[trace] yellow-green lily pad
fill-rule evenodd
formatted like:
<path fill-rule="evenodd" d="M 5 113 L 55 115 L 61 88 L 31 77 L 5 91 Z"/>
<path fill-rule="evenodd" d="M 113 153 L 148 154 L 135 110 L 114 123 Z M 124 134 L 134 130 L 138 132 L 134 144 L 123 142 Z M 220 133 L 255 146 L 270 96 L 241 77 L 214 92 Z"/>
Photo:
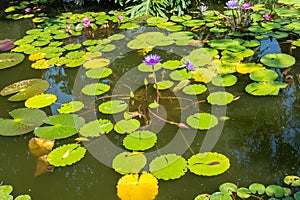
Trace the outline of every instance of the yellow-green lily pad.
<path fill-rule="evenodd" d="M 53 94 L 39 94 L 41 95 L 36 95 L 27 99 L 25 102 L 25 106 L 29 108 L 41 108 L 46 107 L 52 104 L 57 100 L 57 96 Z"/>
<path fill-rule="evenodd" d="M 23 54 L 19 53 L 0 53 L 0 69 L 3 69 L 12 67 L 17 65 L 23 61 L 25 57 Z"/>

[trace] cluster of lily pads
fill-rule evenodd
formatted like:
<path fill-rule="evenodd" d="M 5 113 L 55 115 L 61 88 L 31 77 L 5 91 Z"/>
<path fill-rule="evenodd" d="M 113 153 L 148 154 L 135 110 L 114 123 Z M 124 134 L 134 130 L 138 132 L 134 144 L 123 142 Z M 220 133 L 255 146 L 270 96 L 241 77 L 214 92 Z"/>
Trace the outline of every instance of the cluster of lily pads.
<path fill-rule="evenodd" d="M 195 95 L 204 99 L 190 104 L 206 102 L 212 105 L 221 106 L 227 105 L 237 99 L 229 92 L 220 91 L 220 88 L 233 86 L 238 82 L 238 76 L 247 75 L 253 82 L 248 84 L 245 89 L 247 93 L 258 96 L 273 95 L 278 95 L 281 88 L 285 88 L 287 84 L 277 80 L 279 74 L 270 68 L 287 68 L 295 64 L 295 58 L 287 54 L 281 53 L 264 55 L 257 64 L 252 58 L 258 51 L 261 39 L 272 37 L 283 39 L 288 36 L 291 32 L 299 37 L 300 24 L 297 20 L 300 16 L 300 10 L 287 7 L 275 8 L 273 13 L 260 5 L 255 5 L 250 8 L 255 12 L 250 14 L 252 22 L 246 31 L 232 31 L 226 20 L 230 13 L 221 14 L 217 11 L 211 10 L 202 10 L 200 18 L 194 18 L 190 15 L 174 16 L 169 18 L 150 17 L 146 20 L 147 26 L 153 26 L 169 31 L 166 33 L 155 31 L 139 34 L 132 40 L 127 43 L 127 48 L 133 51 L 138 51 L 145 55 L 157 47 L 186 46 L 195 47 L 187 55 L 179 59 L 160 60 L 151 66 L 141 60 L 137 67 L 146 81 L 141 84 L 148 88 L 152 87 L 160 91 L 169 90 L 175 93 L 182 93 L 188 100 L 190 95 Z M 2 89 L 0 95 L 5 96 L 11 95 L 7 100 L 14 101 L 24 101 L 25 108 L 19 108 L 9 112 L 13 119 L 0 118 L 0 136 L 15 136 L 33 132 L 35 136 L 29 143 L 29 148 L 38 158 L 43 165 L 37 168 L 44 170 L 49 170 L 49 164 L 56 167 L 71 165 L 85 157 L 86 149 L 79 143 L 106 134 L 118 134 L 125 135 L 122 144 L 126 151 L 117 155 L 112 162 L 112 169 L 123 175 L 118 184 L 118 196 L 124 200 L 128 191 L 155 197 L 157 193 L 157 179 L 167 180 L 180 178 L 189 170 L 197 175 L 212 176 L 225 172 L 230 166 L 229 159 L 225 156 L 216 152 L 197 153 L 186 160 L 184 157 L 171 153 L 154 158 L 149 165 L 149 172 L 143 174 L 139 177 L 137 173 L 142 171 L 147 163 L 147 159 L 143 152 L 152 148 L 156 145 L 158 139 L 157 135 L 149 130 L 141 130 L 142 121 L 140 117 L 150 113 L 154 115 L 154 111 L 159 105 L 158 101 L 150 103 L 147 109 L 149 113 L 142 113 L 138 110 L 131 111 L 129 103 L 123 99 L 114 100 L 106 99 L 96 105 L 96 109 L 106 118 L 91 121 L 87 121 L 80 115 L 86 105 L 80 101 L 72 101 L 63 103 L 58 110 L 58 114 L 48 116 L 42 109 L 52 105 L 57 101 L 57 95 L 46 92 L 50 85 L 46 80 L 37 78 L 16 82 Z M 132 30 L 139 28 L 139 24 L 131 21 L 128 17 L 120 17 L 122 13 L 116 12 L 107 13 L 103 12 L 87 12 L 82 14 L 64 13 L 55 18 L 49 18 L 35 28 L 26 32 L 26 36 L 14 42 L 13 53 L 0 53 L 0 69 L 8 68 L 18 64 L 25 58 L 24 54 L 28 55 L 29 60 L 33 61 L 31 68 L 46 70 L 51 67 L 62 66 L 68 68 L 83 66 L 86 78 L 93 80 L 111 79 L 113 71 L 110 67 L 111 61 L 104 55 L 117 49 L 114 42 L 126 40 L 125 35 L 119 33 L 104 35 L 110 28 Z M 164 121 L 183 129 L 190 127 L 199 130 L 207 130 L 216 126 L 220 119 L 209 113 L 202 112 L 189 115 L 185 122 Z M 100 98 L 108 94 L 112 90 L 111 85 L 101 81 L 87 84 L 81 89 L 82 95 Z M 63 145 L 52 150 L 57 140 L 73 137 L 78 133 L 82 136 L 75 139 L 75 143 Z M 146 192 L 147 188 L 136 188 L 136 182 L 146 182 L 150 179 L 153 187 L 149 188 L 151 195 Z M 154 84 L 149 84 L 146 79 L 153 78 L 159 70 L 164 71 L 164 75 Z M 123 113 L 123 119 L 116 122 L 111 122 L 109 115 Z M 209 93 L 206 84 L 212 84 L 217 90 Z M 129 91 L 127 98 L 135 99 L 135 91 Z M 272 13 L 271 17 L 266 21 L 263 16 L 267 13 Z M 210 39 L 211 34 L 223 38 L 219 39 Z M 299 39 L 293 42 L 294 46 L 299 46 Z M 37 175 L 44 172 L 38 170 Z"/>
<path fill-rule="evenodd" d="M 0 199 L 7 200 L 31 200 L 31 196 L 26 194 L 20 195 L 18 195 L 18 196 L 14 198 L 11 194 L 13 190 L 13 186 L 9 185 L 0 185 Z"/>
<path fill-rule="evenodd" d="M 289 187 L 285 187 L 278 185 L 270 185 L 266 186 L 260 183 L 252 183 L 248 188 L 244 187 L 240 187 L 233 183 L 224 183 L 219 186 L 219 191 L 212 194 L 201 194 L 197 196 L 194 200 L 216 200 L 223 199 L 221 200 L 244 199 L 252 198 L 261 199 L 266 199 L 264 198 L 272 199 L 295 200 L 300 199 L 300 191 L 294 190 L 300 186 L 300 178 L 297 176 L 289 175 L 284 178 L 283 182 Z"/>

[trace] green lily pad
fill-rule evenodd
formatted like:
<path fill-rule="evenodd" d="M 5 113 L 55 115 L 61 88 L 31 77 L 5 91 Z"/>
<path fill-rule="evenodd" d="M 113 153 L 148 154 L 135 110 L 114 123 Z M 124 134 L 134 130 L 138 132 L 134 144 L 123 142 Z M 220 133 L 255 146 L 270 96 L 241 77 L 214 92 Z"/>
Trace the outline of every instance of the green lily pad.
<path fill-rule="evenodd" d="M 178 60 L 169 60 L 165 62 L 162 64 L 162 66 L 164 69 L 168 69 L 172 70 L 177 69 L 180 65 L 181 67 L 181 62 Z"/>
<path fill-rule="evenodd" d="M 112 164 L 112 168 L 117 172 L 121 174 L 138 173 L 139 173 L 142 168 L 146 165 L 147 159 L 146 161 L 146 157 L 143 153 L 139 152 L 125 152 L 118 154 L 113 160 Z"/>
<path fill-rule="evenodd" d="M 238 64 L 236 67 L 237 72 L 242 73 L 240 74 L 245 74 L 250 73 L 254 71 L 261 70 L 265 69 L 266 68 L 262 66 L 264 65 L 253 63 L 240 63 L 242 64 Z"/>
<path fill-rule="evenodd" d="M 46 81 L 41 79 L 29 79 L 25 80 L 21 80 L 23 81 L 16 82 L 8 86 L 7 86 L 0 91 L 0 94 L 3 96 L 11 95 L 12 94 L 17 93 L 9 98 L 8 100 L 13 101 L 22 101 L 39 94 L 42 93 L 49 88 L 50 84 Z"/>
<path fill-rule="evenodd" d="M 0 53 L 0 69 L 3 69 L 12 67 L 17 65 L 23 61 L 25 57 L 23 54 L 17 53 Z"/>
<path fill-rule="evenodd" d="M 300 47 L 300 39 L 294 41 L 293 40 L 292 45 L 298 46 L 296 47 Z"/>
<path fill-rule="evenodd" d="M 210 200 L 210 196 L 212 195 L 206 194 L 199 194 L 201 195 L 197 195 L 194 200 Z"/>
<path fill-rule="evenodd" d="M 218 175 L 223 173 L 227 170 L 229 169 L 230 165 L 229 159 L 224 155 L 219 153 L 211 152 L 204 152 L 206 153 L 201 153 L 194 155 L 190 158 L 188 160 L 188 167 L 191 172 L 196 174 L 198 175 L 209 176 L 213 176 Z"/>
<path fill-rule="evenodd" d="M 91 39 L 89 40 L 85 40 L 82 44 L 85 46 L 91 46 L 99 44 L 99 40 Z"/>
<path fill-rule="evenodd" d="M 60 113 L 66 113 L 64 114 L 73 113 L 79 111 L 84 107 L 84 104 L 80 101 L 72 101 L 67 103 L 61 104 L 61 105 L 59 109 L 56 110 Z"/>
<path fill-rule="evenodd" d="M 221 39 L 217 40 L 212 40 L 208 43 L 211 47 L 221 50 L 226 50 L 227 48 L 227 51 L 229 47 L 236 46 L 240 46 L 240 44 L 237 40 L 227 39 Z"/>
<path fill-rule="evenodd" d="M 251 192 L 248 188 L 242 187 L 240 188 L 238 188 L 237 193 L 238 196 L 243 199 L 249 198 L 251 196 Z"/>
<path fill-rule="evenodd" d="M 8 113 L 15 119 L 10 119 L 0 118 L 0 127 L 1 125 L 0 135 L 5 136 L 13 136 L 20 135 L 28 133 L 32 131 L 37 127 L 41 126 L 43 124 L 42 120 L 43 120 L 47 117 L 45 112 L 42 111 L 37 109 L 25 108 L 19 108 L 21 109 L 16 109 Z"/>
<path fill-rule="evenodd" d="M 152 160 L 149 166 L 149 170 L 156 178 L 166 180 L 179 178 L 185 174 L 187 170 L 187 164 L 186 160 L 182 157 L 178 155 L 174 154 L 165 154 L 167 155 L 162 155 Z"/>
<path fill-rule="evenodd" d="M 266 70 L 258 70 L 250 73 L 250 76 L 249 76 L 251 80 L 256 81 L 272 81 L 278 78 L 278 75 L 276 71 L 272 70 L 264 69 Z"/>
<path fill-rule="evenodd" d="M 217 125 L 218 123 L 218 119 L 214 115 L 207 113 L 195 113 L 197 114 L 190 115 L 187 119 L 187 124 L 191 126 L 193 128 L 203 130 L 207 130 Z"/>
<path fill-rule="evenodd" d="M 60 33 L 62 34 L 57 34 L 52 37 L 56 40 L 60 40 L 65 39 L 70 37 L 70 35 L 66 33 Z"/>
<path fill-rule="evenodd" d="M 182 69 L 180 70 L 176 70 L 170 73 L 170 78 L 173 80 L 180 81 L 184 80 L 188 80 L 192 78 L 192 74 L 188 71 L 186 69 Z"/>
<path fill-rule="evenodd" d="M 294 186 L 295 187 L 300 186 L 300 177 L 291 175 L 287 176 L 284 178 L 284 183 L 288 185 Z"/>
<path fill-rule="evenodd" d="M 209 94 L 207 98 L 208 103 L 209 103 L 213 105 L 226 105 L 232 102 L 234 98 L 234 97 L 231 93 L 225 92 L 213 92 Z"/>
<path fill-rule="evenodd" d="M 105 102 L 101 104 L 100 104 L 98 108 L 99 108 L 99 111 L 105 114 L 113 114 L 121 112 L 127 109 L 128 105 L 125 101 L 121 100 L 113 100 Z"/>
<path fill-rule="evenodd" d="M 200 66 L 204 66 L 210 63 L 211 63 L 211 57 L 212 57 L 210 53 L 206 49 L 201 48 L 191 51 L 189 55 L 182 58 L 182 63 L 186 63 L 187 60 L 189 60 L 193 65 L 198 67 Z"/>
<path fill-rule="evenodd" d="M 147 19 L 147 22 L 149 26 L 156 26 L 156 25 L 161 23 L 169 21 L 168 20 L 168 18 L 158 17 L 149 17 L 151 18 Z"/>
<path fill-rule="evenodd" d="M 285 192 L 283 188 L 283 187 L 276 185 L 270 185 L 266 187 L 266 191 L 265 191 L 268 196 L 273 197 L 280 198 L 284 197 Z"/>
<path fill-rule="evenodd" d="M 119 27 L 119 29 L 126 29 L 131 30 L 140 28 L 140 25 L 136 23 L 132 22 L 126 22 L 128 23 L 121 24 Z"/>
<path fill-rule="evenodd" d="M 135 151 L 143 151 L 149 149 L 153 147 L 157 141 L 157 137 L 156 134 L 150 131 L 146 131 L 146 130 L 144 131 L 136 131 L 131 133 L 124 138 L 123 143 L 123 144 L 125 147 L 127 149 Z"/>
<path fill-rule="evenodd" d="M 222 28 L 214 27 L 209 29 L 210 32 L 219 33 L 223 33 L 227 31 L 229 29 L 225 28 Z"/>
<path fill-rule="evenodd" d="M 44 59 L 40 59 L 42 60 L 39 60 L 32 64 L 31 67 L 34 69 L 48 69 L 50 66 L 48 62 L 48 60 Z"/>
<path fill-rule="evenodd" d="M 72 44 L 69 44 L 63 47 L 65 49 L 69 51 L 74 50 L 80 49 L 82 45 L 80 44 L 76 44 L 70 43 Z"/>
<path fill-rule="evenodd" d="M 286 68 L 291 66 L 295 64 L 295 60 L 296 61 L 294 57 L 287 54 L 281 53 L 277 53 L 279 54 L 267 54 L 262 57 L 260 61 L 264 64 L 270 67 L 281 68 Z"/>
<path fill-rule="evenodd" d="M 196 95 L 204 93 L 207 89 L 207 88 L 205 85 L 201 84 L 192 84 L 190 85 L 189 85 L 183 88 L 183 93 L 190 95 Z"/>
<path fill-rule="evenodd" d="M 275 82 L 264 82 L 252 83 L 246 86 L 245 91 L 250 94 L 257 96 L 275 95 L 278 95 L 280 89 L 284 88 L 288 86 L 288 84 L 274 81 Z"/>
<path fill-rule="evenodd" d="M 99 51 L 104 52 L 108 52 L 112 51 L 117 47 L 113 44 L 109 44 L 105 45 L 100 44 L 96 46 L 92 49 L 92 52 L 97 52 Z"/>
<path fill-rule="evenodd" d="M 229 74 L 225 74 L 225 75 L 216 76 L 212 78 L 212 81 L 211 81 L 213 85 L 218 86 L 222 86 L 226 87 L 234 85 L 237 81 L 237 77 L 233 75 Z"/>
<path fill-rule="evenodd" d="M 201 26 L 205 24 L 205 21 L 204 20 L 192 19 L 193 20 L 189 20 L 182 23 L 184 26 L 190 27 Z"/>
<path fill-rule="evenodd" d="M 86 72 L 86 76 L 89 78 L 99 79 L 101 78 L 105 78 L 112 74 L 112 70 L 109 68 L 93 68 L 95 69 L 91 69 Z"/>
<path fill-rule="evenodd" d="M 248 40 L 244 42 L 243 45 L 243 46 L 248 47 L 256 47 L 260 45 L 260 42 L 257 40 L 249 40 L 248 42 Z"/>
<path fill-rule="evenodd" d="M 116 123 L 114 127 L 114 130 L 118 133 L 120 134 L 131 133 L 136 130 L 140 127 L 140 122 L 138 120 L 134 119 L 129 119 L 127 120 L 121 120 Z"/>
<path fill-rule="evenodd" d="M 74 59 L 69 59 L 69 61 L 70 62 L 66 63 L 66 67 L 70 67 L 70 68 L 74 67 L 78 67 L 84 64 L 86 60 L 85 58 L 76 58 Z"/>
<path fill-rule="evenodd" d="M 74 59 L 81 58 L 87 53 L 83 51 L 70 51 L 72 52 L 67 53 L 65 57 L 70 59 Z"/>
<path fill-rule="evenodd" d="M 265 186 L 263 184 L 257 183 L 253 183 L 249 186 L 249 190 L 252 192 L 250 193 L 257 194 L 261 195 L 265 193 Z"/>
<path fill-rule="evenodd" d="M 138 65 L 138 70 L 142 72 L 152 72 L 152 66 L 147 65 L 144 63 L 140 63 L 142 64 Z M 158 64 L 154 65 L 154 71 L 158 71 L 159 70 L 162 68 L 162 64 L 160 63 L 156 63 Z"/>
<path fill-rule="evenodd" d="M 157 82 L 158 90 L 165 90 L 171 88 L 173 86 L 174 82 L 168 80 L 165 80 Z M 153 86 L 156 90 L 156 84 L 155 84 Z"/>
<path fill-rule="evenodd" d="M 0 188 L 0 193 L 1 191 L 0 195 L 6 196 L 4 194 L 8 195 L 13 191 L 13 187 L 10 185 L 1 185 Z M 5 198 L 4 200 L 6 200 Z"/>
<path fill-rule="evenodd" d="M 194 38 L 195 36 L 196 35 L 192 32 L 188 31 L 179 31 L 181 32 L 177 32 L 169 34 L 168 37 L 175 40 L 189 40 Z"/>
<path fill-rule="evenodd" d="M 36 95 L 27 99 L 25 102 L 25 106 L 28 108 L 41 108 L 46 107 L 52 104 L 57 100 L 57 96 L 53 94 L 39 94 L 41 95 Z"/>
<path fill-rule="evenodd" d="M 149 44 L 145 41 L 147 40 L 141 39 L 133 39 L 135 40 L 130 40 L 132 41 L 128 42 L 127 47 L 131 49 L 140 49 L 147 48 L 151 48 L 154 46 Z"/>
<path fill-rule="evenodd" d="M 235 184 L 231 183 L 224 183 L 220 185 L 219 188 L 220 191 L 225 194 L 231 195 L 235 192 L 237 192 L 238 188 Z"/>
<path fill-rule="evenodd" d="M 73 114 L 58 114 L 49 117 L 43 120 L 43 122 L 53 126 L 47 126 L 39 127 L 34 130 L 34 134 L 39 137 L 47 139 L 60 139 L 67 138 L 71 136 L 76 134 L 81 126 L 83 126 L 85 121 L 84 118 L 78 116 Z"/>
<path fill-rule="evenodd" d="M 221 192 L 217 192 L 213 193 L 210 197 L 210 200 L 232 200 L 232 197 L 227 194 L 225 194 Z"/>
<path fill-rule="evenodd" d="M 83 67 L 87 69 L 98 68 L 104 67 L 110 64 L 110 60 L 105 58 L 100 58 L 98 59 L 88 60 L 88 61 L 84 63 Z"/>
<path fill-rule="evenodd" d="M 9 13 L 10 12 L 14 12 L 15 11 L 15 7 L 13 6 L 11 6 L 7 8 L 4 10 L 4 12 Z"/>
<path fill-rule="evenodd" d="M 120 34 L 115 34 L 113 35 L 108 37 L 107 39 L 112 40 L 120 40 L 126 37 L 124 36 L 126 35 Z"/>
<path fill-rule="evenodd" d="M 84 156 L 86 152 L 86 149 L 78 144 L 66 144 L 52 150 L 48 155 L 47 160 L 49 163 L 50 164 L 56 167 L 71 165 L 81 160 Z"/>
<path fill-rule="evenodd" d="M 13 200 L 31 200 L 32 199 L 30 195 L 25 194 L 23 195 L 19 195 Z"/>
<path fill-rule="evenodd" d="M 100 83 L 93 83 L 91 84 L 85 85 L 82 89 L 81 91 L 86 95 L 93 96 L 100 95 L 105 93 L 109 91 L 110 90 L 110 86 L 106 84 Z"/>
<path fill-rule="evenodd" d="M 98 119 L 100 120 L 95 120 L 88 123 L 82 126 L 79 131 L 82 136 L 87 137 L 96 137 L 101 135 L 102 134 L 106 134 L 110 132 L 113 128 L 113 125 L 110 120 L 104 119 Z"/>
<path fill-rule="evenodd" d="M 34 41 L 34 42 L 30 44 L 33 46 L 37 47 L 41 47 L 46 45 L 50 43 L 50 40 L 36 40 L 38 41 Z"/>

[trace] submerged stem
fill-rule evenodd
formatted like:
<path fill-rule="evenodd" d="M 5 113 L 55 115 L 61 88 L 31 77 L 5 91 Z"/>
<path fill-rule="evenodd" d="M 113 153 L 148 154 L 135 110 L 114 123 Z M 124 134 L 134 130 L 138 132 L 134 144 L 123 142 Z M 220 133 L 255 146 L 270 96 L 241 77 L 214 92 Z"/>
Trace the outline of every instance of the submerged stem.
<path fill-rule="evenodd" d="M 156 88 L 156 96 L 157 94 L 156 98 L 156 102 L 159 103 L 159 94 L 157 81 L 155 72 L 154 67 L 154 65 L 152 65 L 152 70 L 154 81 Z"/>

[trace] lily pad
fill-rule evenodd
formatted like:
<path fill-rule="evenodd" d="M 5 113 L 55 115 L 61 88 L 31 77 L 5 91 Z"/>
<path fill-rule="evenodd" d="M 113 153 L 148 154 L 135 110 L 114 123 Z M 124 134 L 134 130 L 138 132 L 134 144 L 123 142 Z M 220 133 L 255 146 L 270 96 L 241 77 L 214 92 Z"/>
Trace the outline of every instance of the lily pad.
<path fill-rule="evenodd" d="M 232 197 L 230 195 L 222 193 L 223 192 L 217 192 L 213 193 L 210 197 L 210 200 L 232 200 Z"/>
<path fill-rule="evenodd" d="M 112 168 L 117 172 L 121 174 L 138 173 L 139 173 L 142 168 L 146 165 L 147 159 L 146 161 L 146 156 L 141 152 L 125 152 L 118 154 L 113 160 L 112 164 Z"/>
<path fill-rule="evenodd" d="M 71 165 L 81 160 L 84 156 L 86 152 L 86 149 L 78 144 L 66 144 L 54 149 L 53 151 L 49 153 L 47 159 L 50 164 L 56 167 Z"/>
<path fill-rule="evenodd" d="M 19 195 L 13 200 L 31 200 L 32 199 L 30 195 L 25 194 L 23 195 Z"/>
<path fill-rule="evenodd" d="M 225 92 L 213 92 L 209 94 L 207 98 L 208 103 L 209 103 L 213 105 L 226 105 L 232 102 L 234 98 L 234 97 L 231 93 Z"/>
<path fill-rule="evenodd" d="M 270 185 L 266 187 L 266 191 L 265 191 L 268 196 L 273 197 L 280 198 L 284 197 L 285 192 L 283 188 L 283 187 L 276 185 Z"/>
<path fill-rule="evenodd" d="M 213 176 L 218 175 L 223 173 L 227 170 L 229 169 L 230 165 L 229 159 L 224 155 L 219 153 L 213 152 L 204 152 L 206 153 L 201 153 L 194 155 L 190 158 L 188 160 L 188 167 L 191 172 L 194 173 L 198 175 L 209 176 Z"/>
<path fill-rule="evenodd" d="M 188 80 L 192 78 L 192 74 L 188 71 L 186 69 L 182 69 L 180 70 L 176 70 L 170 73 L 170 78 L 173 80 L 180 81 L 184 80 Z"/>
<path fill-rule="evenodd" d="M 190 95 L 196 95 L 204 93 L 207 89 L 207 88 L 205 85 L 201 84 L 192 84 L 190 85 L 189 85 L 183 88 L 183 93 Z"/>
<path fill-rule="evenodd" d="M 300 177 L 291 175 L 287 176 L 284 178 L 284 183 L 288 185 L 294 186 L 295 187 L 300 186 Z"/>
<path fill-rule="evenodd" d="M 237 77 L 233 75 L 229 74 L 225 74 L 225 75 L 216 76 L 212 78 L 212 84 L 216 86 L 222 86 L 226 87 L 234 85 L 237 81 Z"/>
<path fill-rule="evenodd" d="M 71 136 L 76 134 L 81 126 L 83 126 L 85 121 L 84 118 L 78 116 L 73 114 L 58 114 L 49 117 L 43 120 L 43 122 L 53 126 L 47 126 L 39 127 L 34 130 L 34 134 L 39 137 L 47 139 L 60 139 L 67 138 Z"/>
<path fill-rule="evenodd" d="M 140 63 L 142 64 L 138 65 L 138 70 L 142 72 L 152 72 L 152 66 L 147 65 L 144 63 Z M 154 66 L 154 71 L 157 71 L 161 69 L 162 68 L 162 64 L 160 63 L 156 64 Z"/>
<path fill-rule="evenodd" d="M 207 130 L 217 125 L 218 123 L 218 119 L 214 115 L 207 113 L 195 113 L 197 114 L 190 115 L 187 119 L 187 124 L 191 126 L 193 128 L 203 130 Z"/>
<path fill-rule="evenodd" d="M 112 40 L 120 40 L 126 37 L 124 36 L 126 35 L 120 34 L 115 34 L 113 35 L 108 37 L 107 39 Z"/>
<path fill-rule="evenodd" d="M 245 74 L 253 72 L 258 70 L 262 70 L 266 68 L 262 66 L 264 65 L 253 63 L 240 63 L 242 64 L 237 64 L 236 68 L 237 72 L 242 73 L 240 74 Z"/>
<path fill-rule="evenodd" d="M 123 145 L 126 147 L 124 148 L 135 151 L 141 151 L 149 149 L 154 146 L 157 140 L 157 138 L 156 134 L 150 131 L 146 131 L 146 130 L 144 131 L 137 131 L 133 132 L 125 137 L 123 141 Z"/>
<path fill-rule="evenodd" d="M 225 194 L 231 195 L 235 192 L 237 192 L 238 187 L 234 184 L 232 183 L 224 183 L 220 185 L 219 188 L 220 191 Z"/>
<path fill-rule="evenodd" d="M 59 109 L 56 110 L 60 113 L 64 113 L 68 114 L 69 113 L 73 113 L 81 110 L 84 106 L 84 104 L 80 101 L 72 101 L 67 103 L 61 104 L 61 105 Z"/>
<path fill-rule="evenodd" d="M 42 111 L 37 109 L 25 108 L 19 108 L 21 109 L 16 109 L 8 113 L 15 119 L 10 119 L 0 118 L 0 127 L 1 125 L 0 135 L 5 136 L 13 136 L 20 135 L 28 133 L 32 131 L 37 127 L 41 126 L 43 124 L 42 120 L 43 120 L 47 117 L 45 112 Z"/>
<path fill-rule="evenodd" d="M 81 92 L 85 94 L 90 96 L 94 96 L 103 94 L 109 91 L 110 90 L 110 86 L 106 84 L 100 83 L 93 83 L 91 84 L 86 85 L 82 88 Z"/>
<path fill-rule="evenodd" d="M 93 68 L 95 69 L 91 69 L 86 72 L 86 76 L 89 78 L 99 79 L 101 78 L 105 78 L 112 74 L 112 70 L 109 68 Z"/>
<path fill-rule="evenodd" d="M 82 126 L 79 131 L 82 136 L 89 137 L 96 137 L 101 135 L 102 134 L 106 134 L 110 132 L 113 128 L 113 125 L 110 120 L 104 119 L 98 119 L 100 120 L 95 120 L 88 123 Z"/>
<path fill-rule="evenodd" d="M 279 54 L 267 54 L 262 57 L 260 61 L 264 64 L 270 67 L 281 68 L 286 68 L 291 66 L 295 64 L 295 60 L 296 61 L 294 57 L 287 54 L 281 53 L 277 53 Z"/>
<path fill-rule="evenodd" d="M 192 74 L 192 78 L 197 82 L 202 82 L 207 83 L 211 81 L 213 77 L 217 76 L 217 72 L 210 68 L 196 68 L 196 70 L 191 72 Z"/>
<path fill-rule="evenodd" d="M 0 94 L 3 96 L 11 95 L 12 94 L 17 93 L 9 98 L 8 100 L 13 101 L 22 101 L 39 94 L 42 93 L 49 88 L 50 84 L 46 81 L 41 79 L 29 79 L 25 80 L 21 80 L 23 81 L 16 82 L 8 86 L 7 86 L 0 91 Z"/>
<path fill-rule="evenodd" d="M 237 193 L 238 196 L 243 199 L 249 198 L 251 196 L 251 192 L 248 188 L 242 187 L 240 188 L 238 188 Z"/>
<path fill-rule="evenodd" d="M 85 63 L 84 63 L 83 67 L 87 69 L 98 68 L 104 67 L 110 64 L 110 60 L 105 58 L 98 58 L 100 59 L 96 59 L 90 60 Z"/>
<path fill-rule="evenodd" d="M 278 94 L 280 90 L 281 89 L 287 87 L 288 84 L 274 81 L 275 82 L 266 82 L 250 83 L 250 84 L 246 86 L 245 91 L 249 93 L 250 94 L 257 96 L 275 95 L 279 95 Z"/>
<path fill-rule="evenodd" d="M 31 67 L 34 69 L 49 69 L 47 68 L 51 67 L 49 63 L 48 64 L 48 60 L 44 59 L 40 59 L 42 60 L 39 60 L 32 64 Z"/>
<path fill-rule="evenodd" d="M 78 67 L 84 64 L 86 60 L 85 58 L 77 58 L 73 59 L 69 59 L 69 61 L 70 62 L 66 63 L 66 67 Z"/>
<path fill-rule="evenodd" d="M 173 70 L 178 68 L 181 64 L 182 63 L 178 60 L 169 60 L 165 62 L 162 64 L 162 66 L 164 69 L 168 69 Z"/>
<path fill-rule="evenodd" d="M 261 195 L 265 193 L 265 186 L 263 184 L 257 183 L 253 183 L 249 186 L 249 190 L 252 192 L 250 193 L 257 194 Z"/>
<path fill-rule="evenodd" d="M 140 122 L 138 120 L 134 119 L 130 119 L 126 120 L 121 120 L 116 123 L 114 129 L 116 132 L 120 134 L 131 133 L 136 130 L 140 127 Z"/>
<path fill-rule="evenodd" d="M 149 166 L 150 171 L 156 178 L 166 180 L 179 178 L 185 174 L 187 170 L 187 164 L 186 160 L 182 157 L 175 154 L 165 154 L 167 155 L 162 155 L 152 160 Z"/>
<path fill-rule="evenodd" d="M 272 81 L 278 78 L 278 75 L 276 71 L 272 70 L 264 69 L 266 70 L 258 70 L 250 73 L 250 76 L 249 76 L 251 80 L 256 81 Z"/>
<path fill-rule="evenodd" d="M 101 104 L 100 104 L 98 108 L 99 108 L 99 111 L 105 114 L 113 114 L 121 112 L 127 109 L 128 105 L 125 101 L 121 100 L 113 100 L 105 102 Z"/>
<path fill-rule="evenodd" d="M 25 57 L 23 54 L 19 53 L 0 53 L 0 69 L 3 69 L 12 67 L 17 65 L 23 61 Z"/>
<path fill-rule="evenodd" d="M 46 107 L 52 104 L 57 100 L 57 96 L 53 94 L 39 94 L 41 95 L 36 95 L 27 99 L 25 102 L 25 106 L 29 108 L 41 108 Z"/>
<path fill-rule="evenodd" d="M 70 43 L 72 44 L 69 44 L 63 47 L 65 49 L 69 51 L 74 50 L 80 49 L 82 45 L 80 44 L 76 44 Z"/>
<path fill-rule="evenodd" d="M 165 80 L 157 82 L 158 90 L 165 90 L 171 88 L 173 86 L 174 82 L 168 80 Z M 155 84 L 153 86 L 156 90 L 156 84 Z"/>

